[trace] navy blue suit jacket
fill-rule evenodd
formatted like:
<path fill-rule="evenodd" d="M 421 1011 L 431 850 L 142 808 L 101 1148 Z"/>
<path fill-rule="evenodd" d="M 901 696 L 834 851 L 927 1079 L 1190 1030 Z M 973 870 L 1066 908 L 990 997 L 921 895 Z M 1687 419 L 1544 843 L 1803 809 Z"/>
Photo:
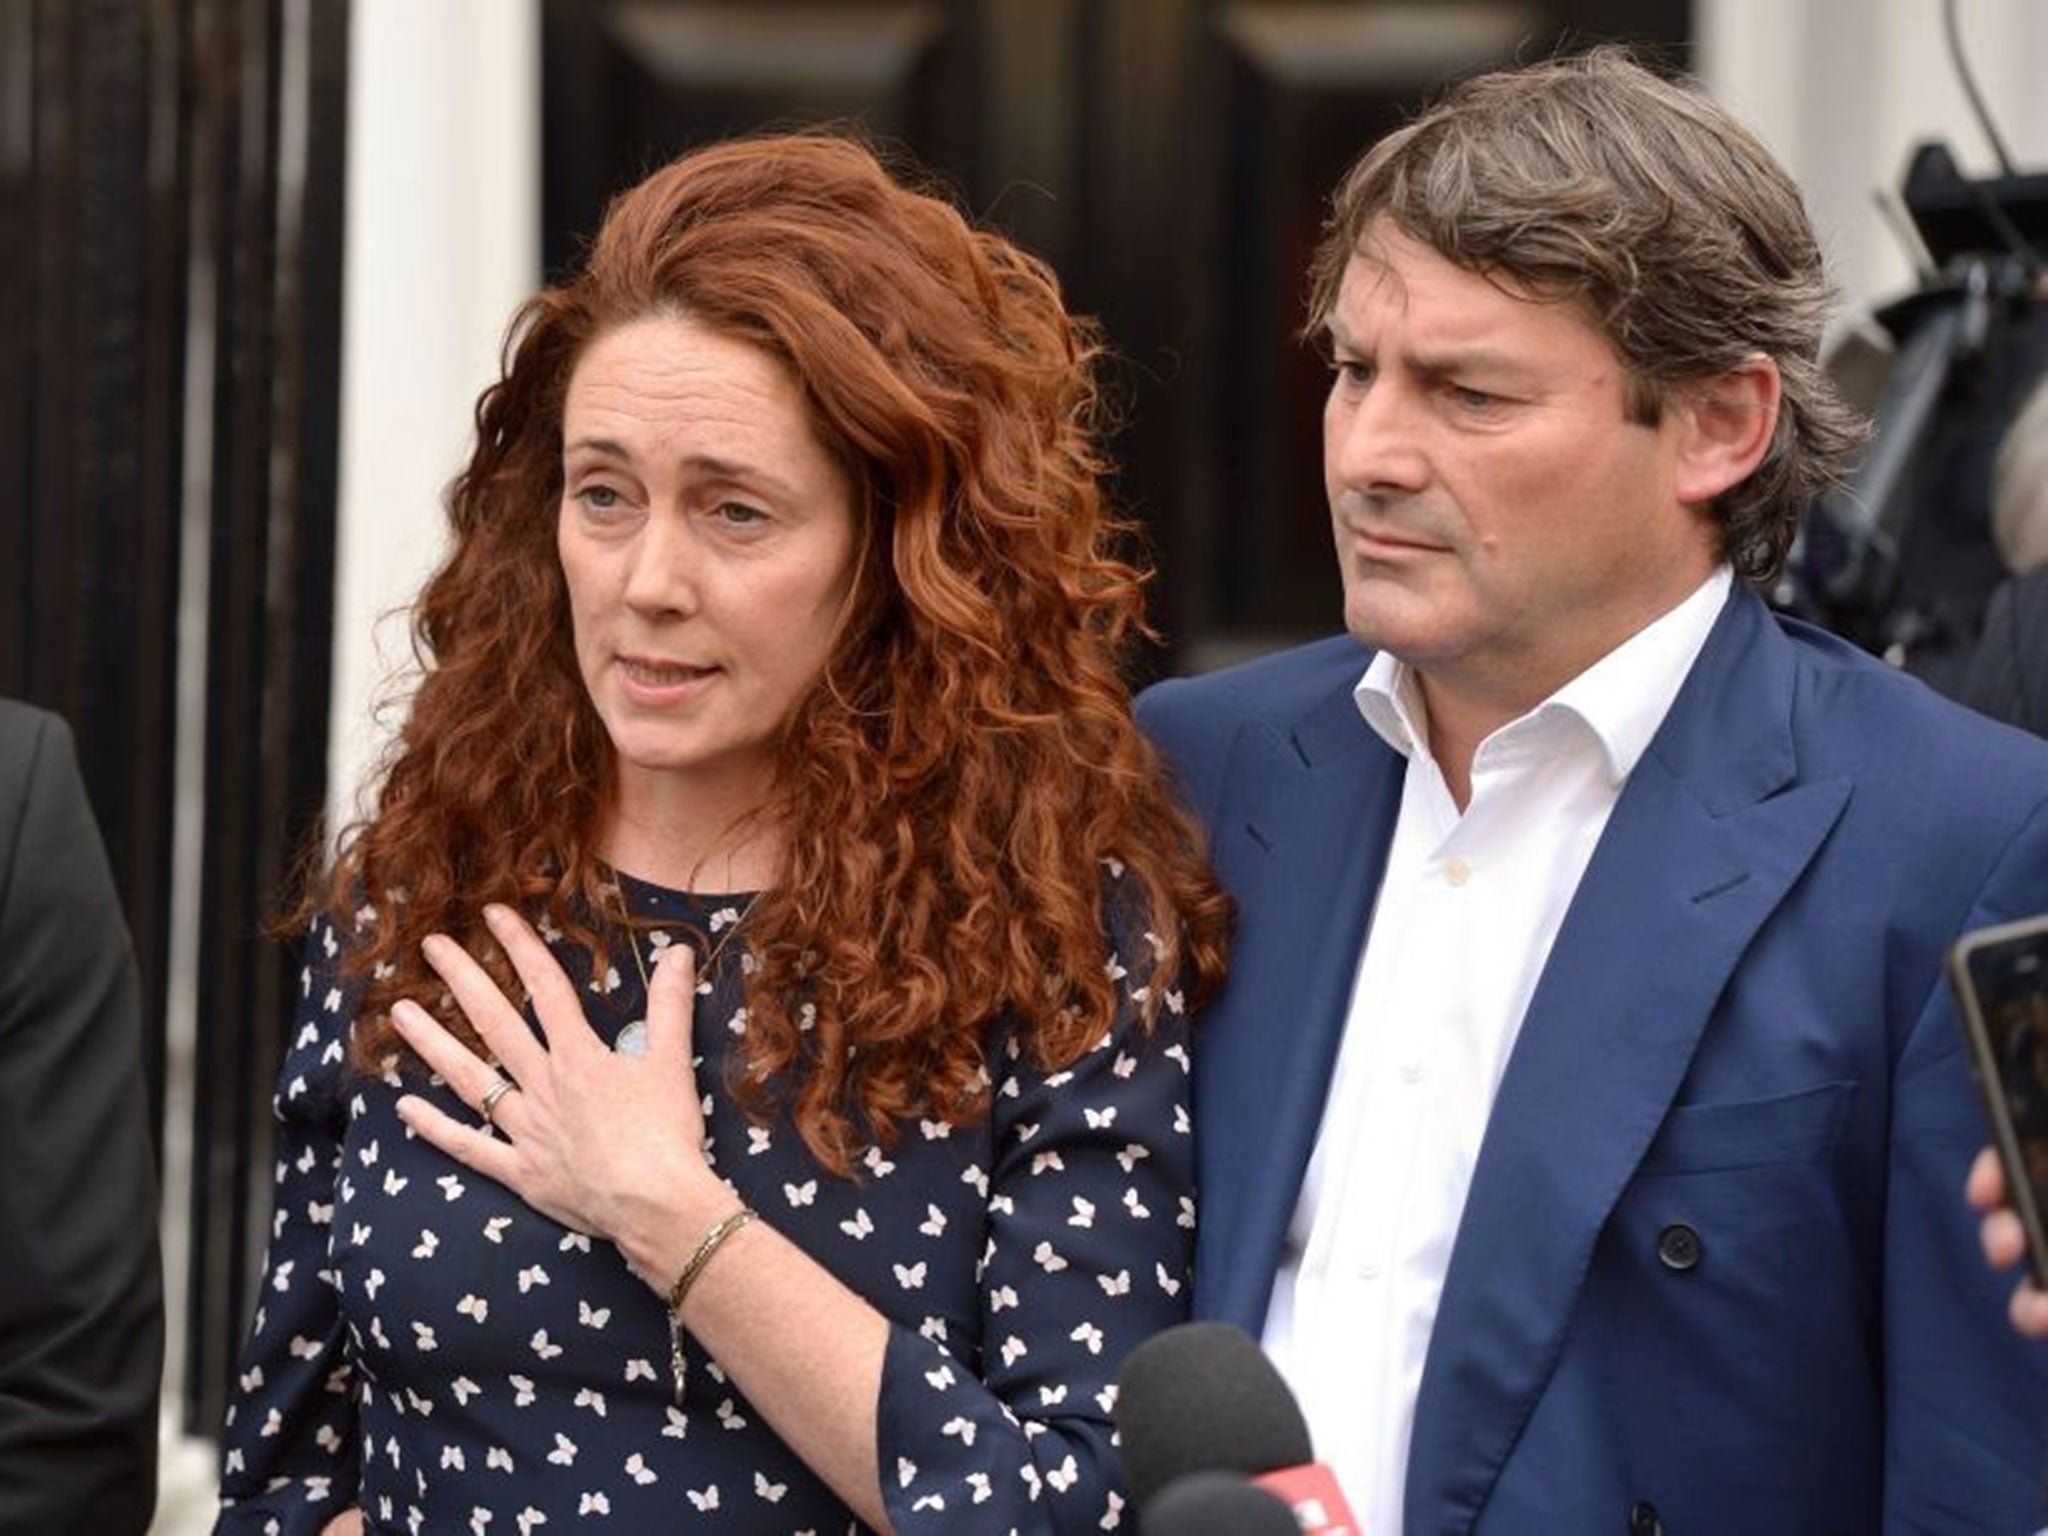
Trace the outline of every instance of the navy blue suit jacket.
<path fill-rule="evenodd" d="M 2048 1350 L 2009 1333 L 2001 1282 L 1983 1268 L 1961 1189 L 1971 1153 L 1987 1140 L 1940 967 L 1945 946 L 1963 930 L 2048 908 L 2048 746 L 1970 714 L 1820 632 L 1778 618 L 1738 588 L 1618 803 L 1565 918 L 1501 1081 L 1454 1246 L 1416 1407 L 1405 1504 L 1408 1536 L 1450 1532 L 1816 1533 L 2033 1531 L 2048 1513 Z M 1219 875 L 1241 910 L 1231 978 L 1197 1028 L 1195 1087 L 1201 1194 L 1195 1310 L 1257 1332 L 1315 1135 L 1402 787 L 1405 762 L 1366 727 L 1351 696 L 1370 653 L 1342 638 L 1147 692 L 1139 710 L 1208 825 Z M 1698 1262 L 1682 1269 L 1660 1259 L 1660 1240 L 1680 1225 L 1698 1234 Z"/>

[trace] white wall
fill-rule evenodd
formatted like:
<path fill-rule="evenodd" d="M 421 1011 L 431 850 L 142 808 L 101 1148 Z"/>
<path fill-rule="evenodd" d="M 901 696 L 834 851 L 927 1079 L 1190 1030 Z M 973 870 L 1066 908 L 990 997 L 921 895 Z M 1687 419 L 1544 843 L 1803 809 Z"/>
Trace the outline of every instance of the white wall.
<path fill-rule="evenodd" d="M 1944 45 L 1940 0 L 1694 0 L 1699 71 L 1715 97 L 1758 131 L 1800 182 L 1849 309 L 1864 307 L 1911 286 L 1911 266 L 1872 200 L 1876 188 L 1896 191 L 1911 147 L 1922 138 L 1944 137 L 1966 174 L 1990 174 L 1997 163 L 1970 110 Z M 2021 169 L 2048 169 L 2048 5 L 2040 0 L 1960 0 L 1956 11 L 1965 54 L 1993 118 Z"/>
<path fill-rule="evenodd" d="M 379 686 L 409 659 L 407 620 L 393 611 L 411 600 L 443 548 L 442 490 L 467 456 L 475 398 L 496 376 L 499 345 L 511 311 L 539 282 L 539 24 L 536 0 L 356 0 L 352 10 L 334 676 L 330 724 L 330 826 L 352 817 L 357 789 L 384 743 L 372 717 Z"/>

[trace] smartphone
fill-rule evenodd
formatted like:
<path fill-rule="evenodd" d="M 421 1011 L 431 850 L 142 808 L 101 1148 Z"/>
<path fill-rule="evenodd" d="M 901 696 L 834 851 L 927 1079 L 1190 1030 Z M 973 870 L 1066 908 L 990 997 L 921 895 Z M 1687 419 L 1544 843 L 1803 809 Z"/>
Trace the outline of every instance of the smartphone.
<path fill-rule="evenodd" d="M 2048 912 L 2036 917 L 1967 933 L 1950 948 L 1947 970 L 1970 1049 L 1974 1074 L 1985 1103 L 2011 1204 L 2024 1228 L 2030 1266 L 2036 1283 L 2048 1288 L 2048 1228 L 2044 1228 L 2043 1213 L 2048 1207 Z"/>

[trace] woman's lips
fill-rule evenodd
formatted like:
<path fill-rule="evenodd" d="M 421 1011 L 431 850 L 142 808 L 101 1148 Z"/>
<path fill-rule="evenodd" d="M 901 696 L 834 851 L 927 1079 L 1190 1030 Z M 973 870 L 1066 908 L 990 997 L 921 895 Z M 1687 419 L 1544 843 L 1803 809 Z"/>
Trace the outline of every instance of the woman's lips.
<path fill-rule="evenodd" d="M 685 701 L 704 691 L 719 674 L 719 669 L 636 657 L 622 656 L 617 659 L 617 668 L 629 697 L 651 704 L 672 704 Z"/>

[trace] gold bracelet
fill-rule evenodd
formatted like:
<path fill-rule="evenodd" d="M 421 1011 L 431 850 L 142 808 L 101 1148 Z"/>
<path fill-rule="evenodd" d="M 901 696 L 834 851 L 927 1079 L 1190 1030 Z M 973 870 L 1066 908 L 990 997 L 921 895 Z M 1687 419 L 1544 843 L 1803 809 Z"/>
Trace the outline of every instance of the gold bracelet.
<path fill-rule="evenodd" d="M 742 1206 L 739 1210 L 720 1220 L 704 1236 L 667 1294 L 667 1305 L 672 1314 L 679 1312 L 689 1291 L 718 1248 L 734 1233 L 757 1216 L 753 1208 Z"/>
<path fill-rule="evenodd" d="M 717 1250 L 738 1230 L 756 1218 L 757 1211 L 744 1206 L 737 1211 L 718 1221 L 704 1236 L 667 1294 L 668 1317 L 671 1343 L 671 1365 L 675 1388 L 675 1400 L 678 1407 L 684 1403 L 687 1365 L 684 1352 L 680 1309 L 688 1293 Z"/>

